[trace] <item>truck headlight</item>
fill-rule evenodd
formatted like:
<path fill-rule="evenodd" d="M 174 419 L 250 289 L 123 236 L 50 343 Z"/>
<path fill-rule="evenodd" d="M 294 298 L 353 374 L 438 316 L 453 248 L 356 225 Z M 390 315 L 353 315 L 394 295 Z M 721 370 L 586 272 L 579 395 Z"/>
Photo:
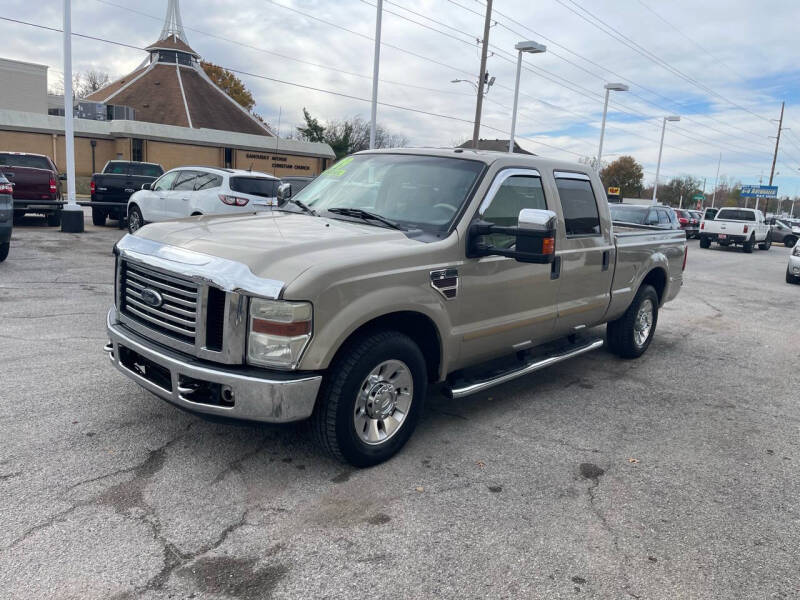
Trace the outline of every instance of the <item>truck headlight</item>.
<path fill-rule="evenodd" d="M 252 298 L 250 304 L 247 352 L 247 361 L 251 364 L 287 369 L 294 368 L 297 364 L 312 335 L 312 305 L 307 302 L 296 302 L 280 301 Z"/>
<path fill-rule="evenodd" d="M 792 252 L 793 256 L 800 256 L 800 243 L 796 244 Z"/>

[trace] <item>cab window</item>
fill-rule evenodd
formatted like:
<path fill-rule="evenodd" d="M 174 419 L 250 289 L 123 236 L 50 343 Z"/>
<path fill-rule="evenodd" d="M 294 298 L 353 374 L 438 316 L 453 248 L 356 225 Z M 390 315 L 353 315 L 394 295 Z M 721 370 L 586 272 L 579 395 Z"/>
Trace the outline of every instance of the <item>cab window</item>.
<path fill-rule="evenodd" d="M 484 211 L 482 216 L 483 220 L 502 227 L 517 227 L 519 214 L 523 209 L 547 209 L 543 188 L 540 177 L 532 175 L 514 175 L 507 178 L 497 190 L 489 205 Z M 507 249 L 512 247 L 516 240 L 515 236 L 498 233 L 483 236 L 482 243 L 499 248 Z"/>
<path fill-rule="evenodd" d="M 601 235 L 599 214 L 596 199 L 589 179 L 563 177 L 556 176 L 555 180 L 561 202 L 565 223 L 566 237 L 585 236 Z"/>
<path fill-rule="evenodd" d="M 170 190 L 173 183 L 178 173 L 177 171 L 167 173 L 163 176 L 153 185 L 152 190 L 155 191 L 163 191 Z"/>

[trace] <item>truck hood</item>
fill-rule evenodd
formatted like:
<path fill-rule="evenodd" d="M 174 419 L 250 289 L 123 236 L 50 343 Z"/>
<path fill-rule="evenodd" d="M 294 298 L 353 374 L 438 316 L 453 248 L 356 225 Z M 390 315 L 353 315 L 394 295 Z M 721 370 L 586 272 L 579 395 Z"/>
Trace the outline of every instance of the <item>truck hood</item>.
<path fill-rule="evenodd" d="M 239 262 L 247 266 L 255 276 L 282 281 L 287 285 L 312 266 L 323 264 L 335 257 L 337 261 L 400 251 L 422 243 L 409 239 L 403 232 L 377 226 L 294 213 L 276 211 L 242 215 L 211 215 L 151 224 L 139 230 L 136 235 L 158 242 Z"/>

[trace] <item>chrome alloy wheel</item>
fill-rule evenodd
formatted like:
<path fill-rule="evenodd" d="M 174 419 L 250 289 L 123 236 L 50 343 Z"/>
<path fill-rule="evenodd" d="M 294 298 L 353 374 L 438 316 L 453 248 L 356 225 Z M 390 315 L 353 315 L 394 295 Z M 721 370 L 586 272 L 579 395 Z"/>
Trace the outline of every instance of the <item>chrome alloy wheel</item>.
<path fill-rule="evenodd" d="M 382 362 L 373 369 L 361 384 L 355 404 L 354 419 L 355 430 L 362 442 L 371 445 L 381 444 L 396 434 L 404 424 L 410 411 L 413 395 L 413 379 L 409 367 L 402 361 L 393 359 Z"/>
<path fill-rule="evenodd" d="M 139 212 L 136 210 L 130 212 L 128 219 L 129 221 L 129 230 L 131 233 L 137 231 L 141 226 L 141 221 Z"/>
<path fill-rule="evenodd" d="M 646 342 L 652 330 L 654 315 L 654 307 L 653 303 L 650 299 L 646 299 L 641 303 L 634 322 L 634 341 L 637 347 L 642 347 Z"/>

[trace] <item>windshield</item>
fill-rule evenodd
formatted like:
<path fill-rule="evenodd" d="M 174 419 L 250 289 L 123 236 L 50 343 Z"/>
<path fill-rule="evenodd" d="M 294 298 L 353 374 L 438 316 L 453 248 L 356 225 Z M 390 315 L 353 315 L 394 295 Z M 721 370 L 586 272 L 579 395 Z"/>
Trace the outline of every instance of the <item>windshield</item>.
<path fill-rule="evenodd" d="M 277 188 L 280 183 L 279 179 L 252 177 L 230 177 L 230 189 L 233 191 L 251 195 L 273 198 L 277 196 Z"/>
<path fill-rule="evenodd" d="M 104 171 L 105 174 L 120 174 L 151 177 L 156 178 L 163 174 L 163 170 L 161 166 L 153 164 L 130 162 L 109 162 Z"/>
<path fill-rule="evenodd" d="M 344 158 L 311 182 L 296 198 L 318 212 L 334 208 L 349 208 L 366 210 L 407 227 L 440 231 L 447 230 L 468 196 L 484 166 L 483 162 L 442 157 L 389 154 L 367 154 Z"/>
<path fill-rule="evenodd" d="M 637 224 L 644 224 L 645 218 L 649 209 L 645 207 L 629 206 L 614 204 L 616 205 L 610 205 L 611 215 L 613 221 Z"/>
<path fill-rule="evenodd" d="M 14 154 L 0 154 L 0 166 L 19 167 L 36 168 L 46 170 L 53 170 L 47 158 L 42 156 Z"/>

